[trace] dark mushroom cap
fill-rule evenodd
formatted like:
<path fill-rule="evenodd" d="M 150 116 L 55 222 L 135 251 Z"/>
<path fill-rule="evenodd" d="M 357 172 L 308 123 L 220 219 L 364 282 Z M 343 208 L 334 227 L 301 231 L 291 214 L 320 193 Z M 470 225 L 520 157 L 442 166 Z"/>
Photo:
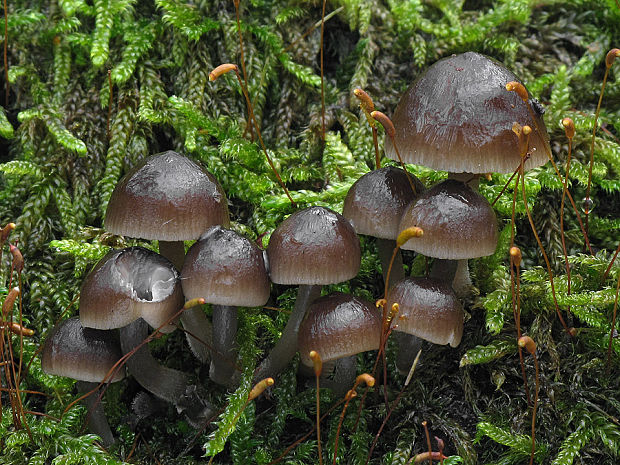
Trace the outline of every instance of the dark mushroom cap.
<path fill-rule="evenodd" d="M 181 276 L 182 287 L 186 298 L 190 299 L 203 297 L 206 302 L 218 305 L 243 306 L 249 307 L 262 306 L 267 302 L 270 292 L 269 278 L 266 270 L 262 252 L 258 247 L 246 238 L 231 230 L 215 226 L 207 230 L 189 250 L 186 256 Z"/>
<path fill-rule="evenodd" d="M 178 272 L 167 259 L 152 251 L 139 247 L 132 247 L 124 249 L 112 251 L 102 258 L 85 279 L 82 285 L 80 295 L 80 318 L 83 326 L 99 329 L 109 329 L 123 327 L 141 317 L 154 328 L 159 327 L 183 306 L 183 295 Z M 161 331 L 170 332 L 176 327 L 167 324 Z"/>
<path fill-rule="evenodd" d="M 497 61 L 473 52 L 443 58 L 434 64 L 414 82 L 401 99 L 392 118 L 396 131 L 395 140 L 403 160 L 408 163 L 420 164 L 435 169 L 459 173 L 512 172 L 518 167 L 521 159 L 517 135 L 512 130 L 514 122 L 532 127 L 529 144 L 533 154 L 525 164 L 526 170 L 541 165 L 548 161 L 546 152 L 549 148 L 548 135 L 538 105 L 532 105 L 536 122 L 532 118 L 525 103 L 517 94 L 506 90 L 505 85 L 512 81 L 519 81 L 514 74 Z M 391 140 L 388 136 L 385 143 L 385 154 L 394 160 L 397 156 Z M 536 131 L 537 124 L 543 134 Z"/>
<path fill-rule="evenodd" d="M 267 249 L 271 280 L 279 284 L 331 284 L 346 281 L 356 276 L 360 268 L 361 256 L 359 239 L 349 221 L 341 215 L 323 207 L 310 207 L 292 214 L 279 225 L 271 236 Z"/>
<path fill-rule="evenodd" d="M 68 377 L 81 381 L 94 382 L 98 383 L 104 380 L 108 373 L 122 357 L 120 345 L 114 332 L 85 328 L 81 324 L 78 316 L 63 321 L 54 327 L 46 339 L 41 355 L 41 364 L 43 371 L 49 374 Z M 125 378 L 125 367 L 120 367 L 108 381 L 115 382 Z"/>
<path fill-rule="evenodd" d="M 390 289 L 387 300 L 387 305 L 390 309 L 394 303 L 399 303 L 399 312 L 395 320 L 395 330 L 411 334 L 435 344 L 458 346 L 462 338 L 464 313 L 460 302 L 448 283 L 430 278 L 406 278 L 397 283 Z"/>
<path fill-rule="evenodd" d="M 399 222 L 405 208 L 416 196 L 412 190 L 405 173 L 402 169 L 391 166 L 387 166 L 367 173 L 356 181 L 350 188 L 344 201 L 343 216 L 349 220 L 358 234 L 363 234 L 385 239 L 396 239 L 399 233 Z M 425 189 L 423 184 L 415 176 L 411 176 L 418 195 Z"/>
<path fill-rule="evenodd" d="M 351 295 L 337 292 L 317 299 L 308 309 L 305 317 L 300 326 L 298 336 L 298 344 L 302 363 L 311 367 L 313 363 L 309 357 L 309 351 L 316 350 L 324 362 L 356 354 L 361 352 L 378 349 L 380 345 L 381 325 L 382 318 L 381 314 L 373 304 L 362 299 Z"/>
<path fill-rule="evenodd" d="M 119 181 L 112 194 L 106 211 L 105 228 L 113 234 L 155 240 L 176 241 L 197 239 L 208 227 L 218 224 L 229 225 L 229 219 L 227 201 L 223 190 L 213 175 L 201 168 L 191 160 L 173 151 L 168 151 L 149 157 L 130 171 Z"/>
<path fill-rule="evenodd" d="M 423 236 L 411 239 L 402 246 L 405 249 L 414 250 L 424 255 L 437 258 L 456 260 L 474 258 L 493 254 L 497 245 L 498 233 L 495 213 L 487 200 L 464 183 L 454 180 L 446 180 L 423 192 L 405 211 L 400 223 L 400 230 L 415 226 L 422 228 Z"/>

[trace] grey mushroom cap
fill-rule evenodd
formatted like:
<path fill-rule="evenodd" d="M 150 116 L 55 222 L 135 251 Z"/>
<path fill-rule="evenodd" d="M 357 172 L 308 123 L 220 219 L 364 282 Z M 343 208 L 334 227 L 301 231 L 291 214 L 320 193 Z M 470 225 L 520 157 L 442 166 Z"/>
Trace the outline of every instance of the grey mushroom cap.
<path fill-rule="evenodd" d="M 399 227 L 401 231 L 413 226 L 420 227 L 424 232 L 423 236 L 410 239 L 402 247 L 431 257 L 455 260 L 474 258 L 493 254 L 497 245 L 498 235 L 496 215 L 487 200 L 464 183 L 454 180 L 446 180 L 430 188 L 419 196 L 404 212 Z"/>
<path fill-rule="evenodd" d="M 505 84 L 519 79 L 499 62 L 478 53 L 469 52 L 442 59 L 434 64 L 414 82 L 401 99 L 392 117 L 396 132 L 395 140 L 403 160 L 407 163 L 420 164 L 434 169 L 455 172 L 481 173 L 492 172 L 511 173 L 518 167 L 521 160 L 518 137 L 512 130 L 513 124 L 528 125 L 532 128 L 529 143 L 532 156 L 525 162 L 525 168 L 530 169 L 548 162 L 549 137 L 538 105 L 532 104 L 534 120 L 524 101 L 514 92 L 506 91 Z M 390 137 L 385 140 L 385 154 L 392 159 L 398 159 Z"/>
<path fill-rule="evenodd" d="M 412 190 L 406 174 L 402 169 L 391 166 L 387 166 L 367 173 L 356 181 L 349 190 L 345 199 L 343 209 L 343 216 L 349 220 L 358 234 L 362 234 L 384 239 L 396 239 L 400 231 L 399 226 L 400 219 L 407 205 L 417 197 Z M 414 176 L 411 176 L 418 195 L 425 189 L 424 185 Z"/>
<path fill-rule="evenodd" d="M 464 321 L 464 313 L 461 303 L 448 283 L 430 278 L 405 278 L 394 285 L 389 292 L 387 300 L 387 308 L 391 308 L 394 303 L 399 303 L 399 312 L 395 320 L 396 326 L 394 330 L 411 334 L 435 344 L 444 345 L 448 344 L 453 347 L 458 346 L 462 338 Z"/>
<path fill-rule="evenodd" d="M 189 250 L 186 256 L 181 276 L 182 287 L 186 298 L 190 299 L 203 297 L 209 303 L 220 305 L 254 307 L 263 305 L 267 302 L 270 292 L 270 284 L 263 257 L 262 251 L 248 239 L 231 230 L 218 226 L 214 226 L 207 230 Z"/>
<path fill-rule="evenodd" d="M 347 219 L 332 210 L 322 207 L 310 207 L 292 214 L 279 225 L 271 236 L 267 249 L 271 280 L 276 283 L 293 285 L 332 284 L 349 280 L 357 275 L 361 262 L 360 243 L 355 231 Z"/>
<path fill-rule="evenodd" d="M 377 350 L 380 345 L 381 325 L 382 318 L 381 314 L 373 304 L 357 297 L 347 294 L 336 292 L 318 299 L 309 307 L 299 329 L 298 344 L 302 363 L 310 367 L 313 363 L 309 357 L 309 352 L 315 350 L 324 362 L 341 358 L 371 350 Z"/>
<path fill-rule="evenodd" d="M 190 159 L 173 151 L 167 151 L 149 157 L 130 171 L 119 182 L 112 193 L 106 212 L 105 227 L 110 233 L 145 239 L 171 241 L 195 240 L 210 226 L 218 224 L 229 225 L 229 216 L 226 196 L 221 186 L 212 174 L 203 169 Z"/>
<path fill-rule="evenodd" d="M 54 327 L 46 339 L 41 355 L 41 363 L 43 371 L 49 374 L 68 377 L 81 381 L 93 382 L 98 383 L 104 380 L 123 355 L 115 332 L 98 330 L 82 326 L 78 317 L 74 317 L 63 321 Z M 107 381 L 115 382 L 125 378 L 125 369 L 121 365 Z"/>
<path fill-rule="evenodd" d="M 173 316 L 183 305 L 183 295 L 178 272 L 168 260 L 155 252 L 139 247 L 131 247 L 124 249 L 112 251 L 102 258 L 85 279 L 82 285 L 80 295 L 80 320 L 84 326 L 99 329 L 110 329 L 123 327 L 141 317 L 154 328 L 158 328 Z M 161 332 L 169 332 L 175 329 L 174 325 L 170 324 L 162 327 Z"/>

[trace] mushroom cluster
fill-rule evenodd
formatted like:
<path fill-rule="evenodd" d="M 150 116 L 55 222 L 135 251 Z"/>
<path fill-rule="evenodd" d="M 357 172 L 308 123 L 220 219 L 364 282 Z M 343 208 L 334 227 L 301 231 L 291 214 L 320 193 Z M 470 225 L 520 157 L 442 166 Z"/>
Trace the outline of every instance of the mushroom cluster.
<path fill-rule="evenodd" d="M 231 387 L 239 380 L 236 343 L 238 307 L 265 306 L 271 294 L 271 283 L 298 286 L 297 302 L 279 340 L 254 373 L 256 379 L 276 376 L 300 351 L 302 365 L 311 366 L 310 351 L 318 352 L 326 363 L 334 359 L 340 378 L 333 386 L 340 392 L 355 378 L 355 353 L 378 349 L 385 343 L 386 323 L 375 306 L 347 293 L 320 297 L 322 286 L 346 281 L 358 275 L 361 259 L 359 234 L 375 237 L 384 279 L 391 273 L 390 287 L 386 289 L 385 308 L 399 308 L 399 317 L 393 327 L 405 356 L 399 356 L 398 369 L 406 369 L 422 340 L 457 347 L 463 332 L 463 309 L 458 297 L 468 293 L 467 259 L 493 254 L 497 243 L 497 222 L 493 209 L 477 191 L 478 175 L 492 171 L 511 172 L 523 164 L 531 168 L 545 162 L 548 140 L 540 114 L 533 114 L 516 94 L 506 91 L 505 84 L 518 79 L 500 64 L 479 54 L 467 53 L 442 59 L 420 76 L 403 96 L 394 114 L 395 139 L 386 138 L 386 155 L 394 157 L 397 143 L 405 161 L 449 171 L 449 179 L 429 188 L 399 168 L 388 166 L 369 172 L 352 186 L 344 202 L 343 215 L 319 206 L 294 212 L 273 231 L 266 252 L 231 229 L 226 196 L 216 179 L 189 158 L 169 150 L 146 159 L 123 177 L 111 196 L 105 219 L 105 229 L 114 234 L 159 241 L 159 254 L 138 246 L 109 252 L 86 277 L 81 290 L 79 318 L 65 321 L 49 336 L 43 355 L 43 370 L 89 382 L 116 381 L 124 374 L 123 368 L 115 370 L 124 354 L 128 371 L 146 390 L 176 406 L 194 425 L 203 425 L 213 410 L 190 375 L 161 365 L 148 350 L 149 325 L 159 333 L 174 331 L 179 314 L 191 350 L 201 362 L 210 362 L 210 380 Z M 401 246 L 435 259 L 428 277 L 406 277 L 397 241 L 401 231 L 414 227 L 422 232 Z M 522 141 L 513 129 L 515 123 L 538 128 L 529 139 L 528 158 L 524 158 Z M 84 377 L 64 359 L 78 359 L 78 343 L 90 346 L 78 363 L 94 372 Z M 99 414 L 92 428 L 109 444 L 114 438 Z M 210 303 L 214 312 L 211 322 L 203 308 L 185 303 L 195 301 Z M 185 241 L 195 241 L 185 255 Z M 100 354 L 93 354 L 93 347 L 101 347 Z"/>

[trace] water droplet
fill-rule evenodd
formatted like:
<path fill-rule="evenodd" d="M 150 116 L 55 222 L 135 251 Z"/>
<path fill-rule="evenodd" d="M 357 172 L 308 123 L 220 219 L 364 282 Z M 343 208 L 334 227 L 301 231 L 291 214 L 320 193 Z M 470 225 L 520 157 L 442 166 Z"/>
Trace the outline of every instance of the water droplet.
<path fill-rule="evenodd" d="M 588 197 L 587 197 L 583 199 L 583 210 L 586 215 L 590 214 L 594 207 L 594 203 L 592 199 Z"/>

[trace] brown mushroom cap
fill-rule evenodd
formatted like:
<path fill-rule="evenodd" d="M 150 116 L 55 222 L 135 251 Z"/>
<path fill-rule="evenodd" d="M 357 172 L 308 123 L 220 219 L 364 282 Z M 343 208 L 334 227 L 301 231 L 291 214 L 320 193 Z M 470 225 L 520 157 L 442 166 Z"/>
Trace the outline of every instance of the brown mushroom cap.
<path fill-rule="evenodd" d="M 345 199 L 343 209 L 343 216 L 351 222 L 357 233 L 385 239 L 396 239 L 399 233 L 399 222 L 405 208 L 416 196 L 412 190 L 405 173 L 402 169 L 391 166 L 387 166 L 367 173 L 356 181 L 349 190 Z M 412 176 L 417 195 L 424 190 L 424 186 L 416 177 Z"/>
<path fill-rule="evenodd" d="M 167 151 L 149 157 L 130 171 L 119 181 L 112 194 L 106 211 L 105 228 L 114 234 L 153 240 L 177 241 L 197 239 L 208 227 L 218 224 L 229 225 L 229 219 L 227 203 L 224 191 L 213 175 L 201 168 L 191 160 L 173 151 Z"/>
<path fill-rule="evenodd" d="M 407 163 L 419 164 L 440 170 L 475 173 L 498 172 L 507 173 L 512 172 L 518 167 L 521 160 L 517 135 L 512 130 L 514 122 L 532 127 L 529 143 L 532 153 L 524 168 L 529 169 L 546 163 L 549 148 L 548 135 L 538 105 L 532 105 L 535 118 L 534 122 L 524 101 L 514 92 L 507 91 L 505 85 L 511 81 L 519 81 L 514 74 L 497 61 L 472 51 L 442 59 L 434 64 L 414 82 L 401 99 L 392 118 L 396 131 L 395 140 L 403 160 Z M 385 154 L 392 159 L 398 159 L 391 140 L 388 136 L 385 143 Z M 537 125 L 542 133 L 536 131 Z"/>
<path fill-rule="evenodd" d="M 322 207 L 310 207 L 292 214 L 279 225 L 271 236 L 267 249 L 271 278 L 274 283 L 295 285 L 302 284 L 331 284 L 346 281 L 356 276 L 360 268 L 361 258 L 360 243 L 355 231 L 347 219 L 332 210 Z"/>
<path fill-rule="evenodd" d="M 496 216 L 488 201 L 481 195 L 462 182 L 449 179 L 437 184 L 421 194 L 405 211 L 402 217 L 399 228 L 403 230 L 413 226 L 420 227 L 424 232 L 423 236 L 411 239 L 404 244 L 402 248 L 416 251 L 424 255 L 437 258 L 456 260 L 474 258 L 493 254 L 497 245 L 498 235 Z"/>
<path fill-rule="evenodd" d="M 41 356 L 41 365 L 44 372 L 55 375 L 69 377 L 81 381 L 94 382 L 98 383 L 103 381 L 113 367 L 122 357 L 120 345 L 114 332 L 85 328 L 81 324 L 78 316 L 63 321 L 54 327 L 46 339 Z M 125 370 L 121 366 L 108 381 L 115 382 L 124 378 Z"/>
<path fill-rule="evenodd" d="M 317 351 L 324 362 L 356 354 L 361 352 L 378 349 L 380 345 L 381 325 L 382 318 L 380 313 L 373 304 L 362 299 L 351 295 L 337 292 L 317 299 L 307 310 L 306 315 L 299 328 L 298 343 L 302 363 L 311 367 L 313 363 L 309 356 L 309 352 L 313 350 Z"/>
<path fill-rule="evenodd" d="M 394 303 L 399 303 L 399 313 L 395 320 L 396 326 L 394 330 L 412 334 L 435 344 L 458 346 L 462 338 L 464 313 L 460 302 L 448 283 L 430 278 L 406 278 L 397 283 L 390 289 L 387 300 L 387 308 L 391 308 Z"/>
<path fill-rule="evenodd" d="M 186 256 L 181 276 L 183 291 L 187 299 L 203 297 L 206 302 L 221 305 L 253 307 L 264 305 L 268 300 L 270 292 L 270 285 L 261 250 L 249 240 L 233 231 L 219 226 L 215 226 L 207 230 L 189 250 Z"/>
<path fill-rule="evenodd" d="M 183 305 L 183 296 L 178 273 L 169 261 L 155 252 L 139 247 L 131 247 L 124 249 L 112 251 L 102 258 L 85 279 L 82 285 L 80 295 L 80 319 L 83 326 L 99 329 L 109 329 L 123 327 L 141 317 L 156 329 L 174 315 Z M 175 325 L 168 325 L 161 329 L 162 333 L 174 330 Z"/>

